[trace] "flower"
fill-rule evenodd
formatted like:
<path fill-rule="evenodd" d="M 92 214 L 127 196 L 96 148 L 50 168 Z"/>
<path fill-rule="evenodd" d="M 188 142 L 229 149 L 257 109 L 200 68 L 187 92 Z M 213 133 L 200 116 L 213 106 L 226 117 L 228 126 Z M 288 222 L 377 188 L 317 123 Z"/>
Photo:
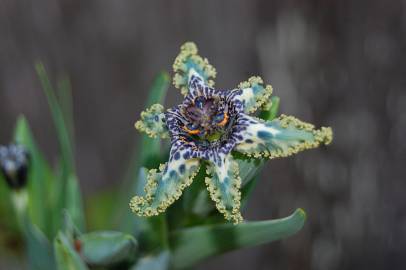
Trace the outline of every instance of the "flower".
<path fill-rule="evenodd" d="M 15 189 L 20 189 L 26 186 L 27 178 L 29 158 L 28 153 L 23 146 L 14 144 L 10 144 L 9 146 L 0 146 L 0 169 L 6 181 L 10 188 Z"/>
<path fill-rule="evenodd" d="M 214 68 L 204 59 L 197 54 L 197 46 L 189 41 L 183 45 L 173 65 L 175 74 L 173 80 L 175 87 L 180 89 L 185 99 L 181 104 L 165 111 L 162 105 L 156 104 L 141 113 L 141 120 L 136 122 L 135 127 L 152 137 L 171 138 L 171 147 L 169 161 L 165 164 L 161 164 L 159 170 L 153 169 L 149 171 L 145 192 L 145 196 L 135 196 L 130 203 L 131 210 L 141 216 L 153 216 L 162 212 L 181 196 L 183 189 L 191 184 L 203 160 L 207 165 L 207 176 L 205 180 L 210 196 L 226 219 L 238 223 L 243 220 L 240 213 L 241 183 L 238 164 L 233 157 L 231 151 L 237 151 L 254 158 L 268 158 L 285 157 L 303 150 L 317 147 L 321 144 L 329 144 L 332 139 L 332 129 L 323 127 L 317 131 L 313 125 L 301 121 L 291 116 L 283 115 L 271 121 L 266 121 L 250 115 L 261 108 L 270 108 L 270 97 L 272 93 L 272 86 L 263 84 L 261 77 L 251 77 L 248 81 L 240 83 L 236 89 L 228 90 L 217 90 L 213 88 L 216 73 Z"/>

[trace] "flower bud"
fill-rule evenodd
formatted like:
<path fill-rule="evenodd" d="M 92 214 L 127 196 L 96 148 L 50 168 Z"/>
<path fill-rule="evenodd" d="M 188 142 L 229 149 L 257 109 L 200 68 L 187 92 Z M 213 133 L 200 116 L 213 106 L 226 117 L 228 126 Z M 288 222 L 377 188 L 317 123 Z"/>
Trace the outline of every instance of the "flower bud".
<path fill-rule="evenodd" d="M 7 146 L 0 146 L 0 170 L 10 188 L 18 190 L 26 186 L 27 178 L 29 163 L 29 155 L 27 151 L 22 145 L 11 144 Z"/>

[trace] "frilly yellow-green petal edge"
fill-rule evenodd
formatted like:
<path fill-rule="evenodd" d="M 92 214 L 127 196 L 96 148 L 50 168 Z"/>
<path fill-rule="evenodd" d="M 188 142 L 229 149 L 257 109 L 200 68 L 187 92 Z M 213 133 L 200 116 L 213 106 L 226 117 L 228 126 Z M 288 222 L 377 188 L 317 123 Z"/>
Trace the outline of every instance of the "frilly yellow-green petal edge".
<path fill-rule="evenodd" d="M 164 139 L 169 137 L 169 133 L 165 121 L 165 117 L 163 112 L 165 108 L 160 104 L 154 104 L 149 108 L 145 111 L 141 112 L 141 120 L 138 120 L 135 124 L 135 128 L 141 132 L 145 132 L 149 137 L 154 138 L 159 137 Z"/>
<path fill-rule="evenodd" d="M 225 219 L 231 221 L 235 224 L 241 223 L 243 220 L 240 210 L 241 202 L 241 194 L 240 190 L 242 181 L 239 175 L 239 170 L 238 163 L 232 159 L 230 154 L 230 166 L 228 172 L 228 174 L 233 182 L 230 190 L 230 194 L 232 197 L 232 209 L 227 209 L 222 197 L 223 197 L 218 187 L 214 184 L 215 170 L 215 165 L 207 166 L 206 173 L 212 177 L 205 177 L 205 183 L 210 194 L 211 199 L 214 201 L 219 212 L 223 214 Z"/>
<path fill-rule="evenodd" d="M 193 182 L 193 178 L 195 177 L 198 172 L 199 165 L 191 165 L 186 169 L 189 173 L 184 176 L 180 185 L 176 186 L 176 189 L 170 192 L 170 195 L 168 196 L 157 205 L 153 205 L 154 199 L 158 186 L 160 178 L 161 179 L 167 163 L 160 165 L 159 170 L 155 169 L 149 170 L 147 178 L 147 183 L 144 189 L 145 191 L 145 196 L 134 196 L 131 200 L 129 205 L 132 211 L 136 214 L 140 216 L 150 217 L 158 215 L 162 213 L 182 195 L 182 191 Z M 199 162 L 196 160 L 188 160 L 191 162 Z"/>
<path fill-rule="evenodd" d="M 270 109 L 272 103 L 270 98 L 273 92 L 273 89 L 271 85 L 265 85 L 261 77 L 257 76 L 252 76 L 246 81 L 241 82 L 238 86 L 238 88 L 244 90 L 248 91 L 248 89 L 253 89 L 251 98 L 255 100 L 249 101 L 251 100 L 246 100 L 246 113 L 253 113 L 260 108 L 265 110 Z M 255 90 L 254 89 L 255 87 L 260 88 Z"/>
<path fill-rule="evenodd" d="M 187 42 L 181 46 L 180 53 L 175 59 L 173 66 L 174 75 L 173 78 L 173 85 L 181 90 L 181 94 L 185 96 L 188 92 L 188 83 L 189 69 L 194 68 L 211 88 L 214 86 L 214 80 L 216 76 L 216 71 L 214 67 L 210 64 L 207 58 L 203 58 L 197 54 L 198 50 L 196 44 L 192 42 Z M 189 59 L 191 62 L 187 63 Z"/>
<path fill-rule="evenodd" d="M 289 147 L 288 151 L 283 151 L 280 149 L 270 151 L 249 153 L 239 150 L 237 145 L 236 150 L 249 157 L 275 159 L 273 158 L 287 157 L 302 151 L 319 147 L 321 144 L 328 145 L 332 142 L 333 138 L 333 132 L 331 127 L 322 127 L 319 129 L 315 129 L 315 126 L 312 124 L 304 122 L 292 116 L 288 116 L 283 114 L 271 122 L 275 121 L 279 121 L 280 127 L 286 128 L 293 127 L 305 131 L 310 132 L 313 136 L 314 139 L 311 141 L 306 141 L 302 143 Z M 266 124 L 266 122 L 262 120 L 258 119 L 260 121 Z"/>

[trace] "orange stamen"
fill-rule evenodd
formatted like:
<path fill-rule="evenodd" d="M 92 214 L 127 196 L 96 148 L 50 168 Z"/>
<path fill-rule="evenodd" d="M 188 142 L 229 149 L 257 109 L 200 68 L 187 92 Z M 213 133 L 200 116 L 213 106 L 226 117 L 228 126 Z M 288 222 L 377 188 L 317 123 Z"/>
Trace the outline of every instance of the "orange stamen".
<path fill-rule="evenodd" d="M 200 130 L 196 129 L 197 130 L 191 130 L 189 129 L 185 126 L 183 126 L 183 129 L 188 133 L 192 135 L 196 135 L 200 133 Z"/>
<path fill-rule="evenodd" d="M 229 118 L 227 113 L 225 111 L 223 120 L 219 123 L 217 124 L 220 126 L 225 126 L 223 125 L 227 124 Z"/>

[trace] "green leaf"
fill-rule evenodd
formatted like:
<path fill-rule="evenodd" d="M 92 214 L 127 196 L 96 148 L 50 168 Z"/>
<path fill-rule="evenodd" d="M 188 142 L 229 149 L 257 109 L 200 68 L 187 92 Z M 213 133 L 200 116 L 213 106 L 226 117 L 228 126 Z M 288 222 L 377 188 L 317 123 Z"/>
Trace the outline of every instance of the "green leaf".
<path fill-rule="evenodd" d="M 79 230 L 84 231 L 85 225 L 85 219 L 83 210 L 82 199 L 81 195 L 79 190 L 80 190 L 78 183 L 78 181 L 76 175 L 72 174 L 68 176 L 66 191 L 66 206 L 65 206 L 71 216 L 74 223 L 78 226 Z"/>
<path fill-rule="evenodd" d="M 169 269 L 169 264 L 170 254 L 168 251 L 164 251 L 159 254 L 154 256 L 147 256 L 140 259 L 137 263 L 131 270 L 165 270 Z"/>
<path fill-rule="evenodd" d="M 25 217 L 23 229 L 24 233 L 24 237 L 29 261 L 30 269 L 36 270 L 51 269 L 55 269 L 55 263 L 52 251 L 51 245 L 45 235 L 33 224 Z"/>
<path fill-rule="evenodd" d="M 12 191 L 10 195 L 13 206 L 13 209 L 19 226 L 21 231 L 24 238 L 26 252 L 28 259 L 30 269 L 36 270 L 49 269 L 54 269 L 55 264 L 51 246 L 47 238 L 42 232 L 36 225 L 32 223 L 29 215 L 27 211 L 28 197 L 27 190 L 22 189 Z"/>
<path fill-rule="evenodd" d="M 207 190 L 205 182 L 206 170 L 206 163 L 202 161 L 199 171 L 195 177 L 193 183 L 188 188 L 184 190 L 183 194 L 172 206 L 167 209 L 166 213 L 169 227 L 171 231 L 186 227 L 205 224 L 211 224 L 213 220 L 207 217 L 213 212 L 218 213 L 215 207 L 215 203 L 211 199 Z M 225 220 L 221 215 L 217 215 L 221 217 L 221 221 Z"/>
<path fill-rule="evenodd" d="M 247 205 L 249 198 L 254 190 L 258 182 L 259 178 L 259 176 L 255 176 L 242 187 L 241 192 L 241 205 L 242 209 Z"/>
<path fill-rule="evenodd" d="M 80 257 L 80 255 L 76 252 L 67 236 L 66 236 L 60 231 L 54 241 L 54 250 L 56 258 L 57 266 L 57 270 L 86 270 L 88 269 L 86 265 Z M 54 269 L 52 268 L 43 268 L 46 269 Z"/>
<path fill-rule="evenodd" d="M 190 228 L 174 232 L 171 236 L 172 259 L 172 266 L 177 269 L 183 269 L 191 266 L 207 258 L 215 255 L 219 255 L 228 251 L 267 243 L 285 238 L 297 232 L 303 227 L 306 217 L 305 212 L 301 209 L 297 209 L 292 215 L 285 218 L 273 220 L 246 222 L 239 225 L 227 224 L 203 226 Z"/>
<path fill-rule="evenodd" d="M 0 199 L 1 197 L 0 204 L 0 216 L 3 217 L 8 217 L 6 218 L 1 218 L 0 221 L 0 227 L 5 229 L 0 230 L 0 246 L 3 242 L 2 240 L 3 233 L 6 234 L 10 232 L 10 231 L 17 232 L 18 232 L 17 221 L 16 221 L 13 209 L 10 198 L 10 189 L 6 182 L 1 173 L 0 174 Z"/>
<path fill-rule="evenodd" d="M 69 137 L 69 133 L 65 118 L 61 107 L 44 67 L 42 63 L 37 63 L 36 66 L 37 73 L 42 84 L 43 90 L 47 98 L 56 130 L 61 149 L 61 153 L 63 158 L 64 164 L 67 168 L 68 172 L 74 172 L 74 159 L 73 148 Z"/>
<path fill-rule="evenodd" d="M 64 210 L 63 217 L 62 227 L 62 231 L 68 239 L 72 240 L 77 238 L 81 233 L 76 226 L 73 221 L 68 211 Z"/>
<path fill-rule="evenodd" d="M 53 233 L 51 213 L 52 188 L 54 184 L 52 172 L 47 162 L 37 146 L 27 121 L 23 116 L 20 116 L 17 121 L 15 129 L 14 139 L 16 143 L 23 145 L 27 149 L 30 154 L 30 159 L 31 161 L 28 178 L 29 208 L 29 213 L 33 223 L 37 225 L 40 229 L 45 232 L 48 237 L 52 237 Z"/>
<path fill-rule="evenodd" d="M 82 248 L 81 253 L 84 259 L 89 265 L 100 266 L 108 266 L 133 260 L 136 256 L 137 244 L 136 240 L 130 235 L 119 232 L 111 231 L 99 231 L 81 235 L 79 238 Z"/>
<path fill-rule="evenodd" d="M 147 107 L 149 107 L 154 104 L 159 103 L 163 103 L 164 100 L 166 96 L 170 83 L 170 78 L 169 74 L 165 71 L 161 71 L 156 77 L 153 83 L 148 96 L 147 101 L 145 105 Z"/>
<path fill-rule="evenodd" d="M 60 103 L 61 110 L 64 117 L 67 128 L 69 132 L 70 138 L 73 146 L 74 144 L 74 130 L 73 107 L 73 101 L 71 84 L 69 79 L 67 75 L 66 75 L 62 77 L 62 79 L 58 81 L 58 96 Z"/>
<path fill-rule="evenodd" d="M 76 225 L 82 230 L 84 230 L 85 225 L 83 205 L 75 170 L 72 136 L 73 136 L 69 130 L 69 125 L 66 120 L 72 119 L 72 115 L 64 115 L 64 111 L 62 108 L 61 103 L 65 104 L 65 112 L 71 112 L 70 103 L 71 101 L 60 102 L 57 97 L 42 63 L 37 63 L 36 66 L 37 73 L 42 84 L 43 91 L 46 95 L 56 130 L 58 139 L 60 146 L 62 158 L 61 163 L 61 171 L 62 169 L 61 179 L 58 183 L 57 192 L 59 200 L 59 206 L 56 211 L 60 213 L 65 207 L 70 213 Z M 66 82 L 59 87 L 62 89 L 70 87 Z M 66 93 L 62 96 L 70 96 Z M 69 90 L 60 90 L 67 92 Z"/>
<path fill-rule="evenodd" d="M 261 111 L 259 116 L 263 119 L 269 121 L 270 121 L 277 117 L 279 109 L 280 99 L 278 96 L 273 96 L 270 98 L 271 102 L 271 106 L 269 110 L 265 110 Z"/>

